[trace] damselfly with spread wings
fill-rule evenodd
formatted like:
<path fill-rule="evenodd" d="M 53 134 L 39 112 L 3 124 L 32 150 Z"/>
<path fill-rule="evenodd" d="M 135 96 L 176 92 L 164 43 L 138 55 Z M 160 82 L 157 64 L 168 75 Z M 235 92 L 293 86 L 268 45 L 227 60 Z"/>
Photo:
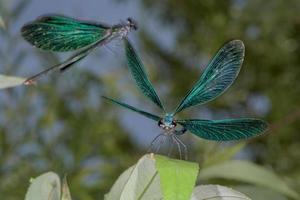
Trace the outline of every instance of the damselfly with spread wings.
<path fill-rule="evenodd" d="M 221 141 L 227 141 L 244 139 L 256 136 L 263 133 L 267 127 L 267 123 L 263 120 L 252 118 L 227 119 L 219 120 L 191 119 L 176 119 L 175 115 L 187 108 L 201 104 L 204 104 L 216 98 L 229 88 L 236 78 L 241 68 L 244 57 L 244 45 L 242 41 L 238 40 L 230 41 L 221 48 L 210 62 L 200 78 L 190 90 L 173 112 L 166 112 L 164 107 L 155 91 L 144 70 L 143 64 L 130 43 L 126 40 L 124 40 L 128 66 L 135 81 L 141 92 L 160 108 L 165 113 L 164 116 L 159 116 L 139 109 L 116 100 L 104 96 L 104 98 L 116 104 L 138 113 L 157 122 L 159 127 L 163 129 L 163 133 L 157 136 L 151 144 L 153 144 L 158 137 L 163 136 L 167 136 L 172 139 L 173 142 L 177 144 L 180 155 L 181 157 L 181 148 L 184 148 L 185 154 L 187 156 L 187 147 L 179 140 L 178 135 L 181 135 L 189 131 L 199 137 L 210 140 Z M 177 128 L 178 125 L 182 125 L 180 129 Z"/>

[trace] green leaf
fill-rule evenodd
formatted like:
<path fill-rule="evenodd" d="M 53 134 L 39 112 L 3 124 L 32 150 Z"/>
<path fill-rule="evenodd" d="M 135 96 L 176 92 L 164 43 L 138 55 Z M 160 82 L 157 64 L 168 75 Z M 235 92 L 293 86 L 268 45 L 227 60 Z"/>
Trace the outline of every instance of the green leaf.
<path fill-rule="evenodd" d="M 220 163 L 230 160 L 230 159 L 245 147 L 246 143 L 244 142 L 240 142 L 228 148 L 224 149 L 221 150 L 214 154 L 209 156 L 204 162 L 202 165 L 204 167 L 209 166 Z"/>
<path fill-rule="evenodd" d="M 113 200 L 117 199 L 124 200 L 145 200 L 162 199 L 162 196 L 160 188 L 159 177 L 155 168 L 155 164 L 153 156 L 145 155 L 140 159 L 136 165 L 130 168 L 123 173 L 116 182 L 112 188 L 112 189 L 105 197 L 106 200 Z"/>
<path fill-rule="evenodd" d="M 156 166 L 160 179 L 161 187 L 163 194 L 164 200 L 186 200 L 190 199 L 195 183 L 198 174 L 199 168 L 198 164 L 184 161 L 180 160 L 171 159 L 167 157 L 157 155 L 155 156 Z"/>
<path fill-rule="evenodd" d="M 141 158 L 136 165 L 136 166 L 131 175 L 125 186 L 122 194 L 120 199 L 123 200 L 132 200 L 141 199 L 145 200 L 156 199 L 161 199 L 161 194 L 159 180 L 156 169 L 155 168 L 154 160 L 151 156 L 147 155 Z"/>
<path fill-rule="evenodd" d="M 198 171 L 198 165 L 194 163 L 190 163 L 185 161 L 170 159 L 166 157 L 157 155 L 150 154 L 142 157 L 137 164 L 128 169 L 120 176 L 111 189 L 109 193 L 105 195 L 105 200 L 113 200 L 117 199 L 124 200 L 145 200 L 162 199 L 166 200 L 170 199 L 175 200 L 189 200 L 194 186 Z"/>
<path fill-rule="evenodd" d="M 11 87 L 15 87 L 23 84 L 26 79 L 19 77 L 14 77 L 10 76 L 0 75 L 0 89 L 8 88 Z"/>
<path fill-rule="evenodd" d="M 60 200 L 61 191 L 60 180 L 57 174 L 56 174 L 52 172 L 48 172 L 41 175 L 36 178 L 31 180 L 31 184 L 28 190 L 26 195 L 25 200 Z"/>
<path fill-rule="evenodd" d="M 66 175 L 63 180 L 62 187 L 62 195 L 61 200 L 72 200 L 70 192 L 68 185 Z"/>
<path fill-rule="evenodd" d="M 260 187 L 254 186 L 250 186 L 246 185 L 244 186 L 237 186 L 233 188 L 238 189 L 236 190 L 240 191 L 247 195 L 253 199 L 258 200 L 264 200 L 268 199 L 275 200 L 286 200 L 288 199 L 284 196 L 272 190 Z"/>
<path fill-rule="evenodd" d="M 228 162 L 224 162 L 224 163 L 204 168 L 200 170 L 199 179 L 204 180 L 215 178 L 221 178 L 228 179 L 245 182 L 259 186 L 262 186 L 273 190 L 292 198 L 297 199 L 299 198 L 299 194 L 292 189 L 274 173 L 272 171 L 255 164 L 251 163 L 247 161 L 232 161 Z"/>
<path fill-rule="evenodd" d="M 202 186 L 198 186 L 194 189 L 191 200 L 236 200 L 251 200 L 250 198 L 243 194 L 230 188 L 222 186 L 216 185 L 200 185 Z"/>

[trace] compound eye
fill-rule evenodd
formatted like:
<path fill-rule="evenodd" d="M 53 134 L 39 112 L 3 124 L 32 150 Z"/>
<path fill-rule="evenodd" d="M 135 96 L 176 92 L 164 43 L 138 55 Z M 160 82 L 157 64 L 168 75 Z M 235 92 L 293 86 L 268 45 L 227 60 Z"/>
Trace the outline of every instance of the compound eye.
<path fill-rule="evenodd" d="M 172 121 L 172 127 L 176 127 L 177 125 L 178 124 L 174 121 Z"/>
<path fill-rule="evenodd" d="M 161 127 L 162 127 L 163 123 L 162 124 L 162 120 L 159 120 L 158 122 L 158 126 Z"/>
<path fill-rule="evenodd" d="M 131 28 L 132 26 L 134 29 L 135 24 L 133 19 L 129 17 L 128 19 L 127 17 L 127 21 Z"/>
<path fill-rule="evenodd" d="M 127 22 L 129 23 L 130 27 L 134 29 L 135 30 L 137 30 L 138 29 L 137 24 L 132 18 L 127 18 Z"/>

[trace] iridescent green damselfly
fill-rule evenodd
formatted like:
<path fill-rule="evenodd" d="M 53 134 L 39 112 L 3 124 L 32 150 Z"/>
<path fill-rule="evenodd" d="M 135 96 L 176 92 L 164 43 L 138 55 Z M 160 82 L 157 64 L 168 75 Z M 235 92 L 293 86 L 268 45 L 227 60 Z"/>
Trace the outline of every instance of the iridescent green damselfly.
<path fill-rule="evenodd" d="M 121 22 L 115 25 L 109 25 L 102 23 L 79 20 L 65 16 L 53 14 L 54 15 L 46 15 L 38 18 L 22 27 L 21 32 L 22 36 L 30 43 L 36 47 L 44 50 L 58 52 L 79 51 L 62 63 L 52 66 L 32 76 L 23 83 L 27 85 L 33 83 L 42 76 L 55 69 L 59 69 L 61 73 L 87 56 L 92 51 L 97 47 L 105 45 L 117 38 L 123 39 L 127 37 L 128 33 L 132 30 L 137 30 L 137 23 L 132 18 L 128 18 L 126 22 Z"/>
<path fill-rule="evenodd" d="M 256 136 L 263 133 L 267 128 L 267 123 L 263 120 L 252 118 L 227 119 L 219 120 L 191 119 L 177 119 L 175 115 L 190 107 L 207 103 L 220 95 L 230 87 L 238 75 L 244 59 L 244 45 L 242 41 L 238 40 L 230 41 L 221 48 L 209 63 L 200 78 L 188 92 L 184 98 L 172 112 L 166 112 L 164 107 L 154 89 L 145 72 L 143 64 L 132 46 L 128 40 L 124 40 L 128 66 L 137 85 L 141 92 L 160 108 L 165 113 L 161 116 L 147 112 L 113 99 L 102 96 L 106 99 L 118 105 L 140 114 L 157 122 L 159 127 L 163 130 L 163 133 L 158 135 L 151 143 L 150 149 L 157 139 L 161 137 L 169 137 L 177 146 L 181 157 L 183 148 L 186 160 L 187 158 L 187 149 L 185 144 L 177 137 L 189 131 L 199 137 L 210 140 L 221 141 L 228 141 L 244 139 Z"/>

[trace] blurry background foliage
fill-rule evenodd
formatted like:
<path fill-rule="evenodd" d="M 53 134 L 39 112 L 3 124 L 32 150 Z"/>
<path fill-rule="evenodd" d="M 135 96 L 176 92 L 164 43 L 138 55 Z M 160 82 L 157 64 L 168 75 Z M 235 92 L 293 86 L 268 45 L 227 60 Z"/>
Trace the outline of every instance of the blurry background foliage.
<path fill-rule="evenodd" d="M 246 159 L 266 167 L 278 174 L 297 191 L 300 191 L 300 104 L 300 31 L 299 0 L 284 1 L 280 0 L 267 1 L 257 0 L 187 0 L 183 1 L 171 0 L 153 0 L 131 1 L 116 0 L 108 3 L 121 7 L 133 7 L 138 13 L 135 17 L 140 26 L 139 31 L 132 36 L 153 82 L 163 100 L 174 107 L 197 79 L 209 60 L 223 43 L 231 39 L 242 39 L 246 47 L 245 61 L 239 76 L 235 83 L 226 93 L 216 100 L 204 106 L 195 107 L 183 113 L 182 117 L 191 116 L 197 118 L 217 119 L 235 117 L 257 117 L 266 119 L 270 124 L 269 131 L 263 136 L 247 141 L 247 145 L 236 155 L 234 159 Z M 53 73 L 44 79 L 35 87 L 25 88 L 23 87 L 0 91 L 0 199 L 12 200 L 24 198 L 29 178 L 49 170 L 68 174 L 71 193 L 77 199 L 101 199 L 122 171 L 137 161 L 140 156 L 144 154 L 150 141 L 160 131 L 153 123 L 103 102 L 100 98 L 101 94 L 128 99 L 132 104 L 152 110 L 156 109 L 138 92 L 130 78 L 123 59 L 111 62 L 116 55 L 105 50 L 99 50 L 77 66 L 60 77 Z M 27 76 L 50 65 L 58 63 L 64 56 L 43 52 L 31 47 L 20 37 L 19 30 L 20 26 L 42 14 L 56 12 L 72 15 L 64 10 L 63 5 L 69 5 L 73 9 L 72 16 L 103 21 L 101 12 L 97 11 L 97 6 L 86 16 L 79 9 L 95 1 L 77 1 L 65 0 L 58 9 L 48 9 L 44 1 L 16 0 L 0 0 L 0 74 Z M 235 143 L 220 143 L 205 141 L 188 134 L 182 138 L 189 147 L 189 158 L 201 165 L 212 156 Z M 242 183 L 236 181 L 214 180 L 219 184 L 241 187 Z M 120 19 L 133 15 L 125 10 Z M 120 12 L 112 10 L 110 14 L 120 16 Z M 108 1 L 96 1 L 99 7 Z M 107 55 L 111 57 L 110 61 L 104 62 Z M 31 9 L 38 5 L 41 9 L 37 10 Z M 257 192 L 266 192 L 258 187 Z M 119 51 L 120 45 L 112 51 Z M 57 2 L 53 1 L 53 5 L 57 7 Z"/>

